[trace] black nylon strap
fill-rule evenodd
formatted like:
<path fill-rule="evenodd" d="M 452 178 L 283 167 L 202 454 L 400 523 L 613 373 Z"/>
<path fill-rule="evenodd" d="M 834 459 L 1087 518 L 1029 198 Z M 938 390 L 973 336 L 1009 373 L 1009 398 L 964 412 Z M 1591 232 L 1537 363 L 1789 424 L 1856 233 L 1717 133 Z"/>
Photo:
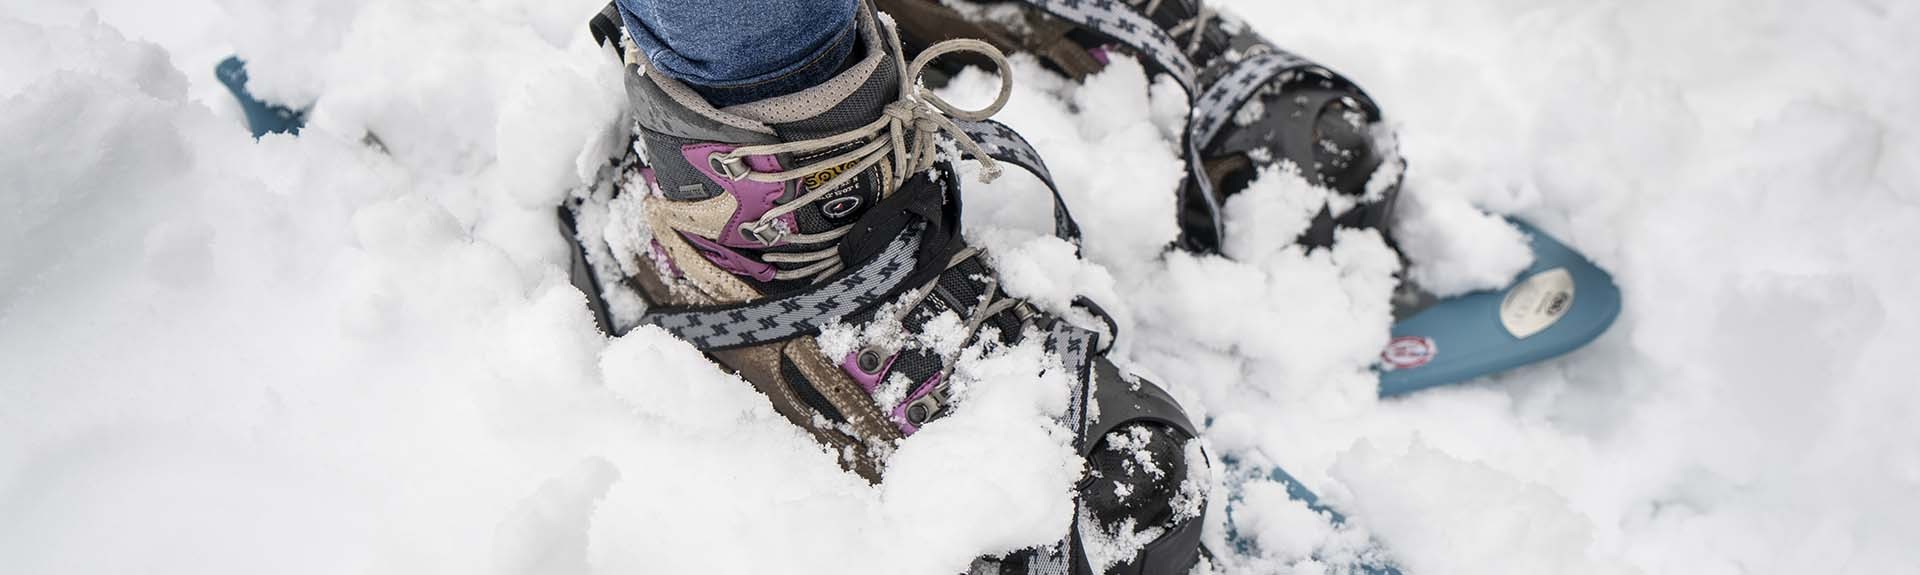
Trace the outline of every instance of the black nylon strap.
<path fill-rule="evenodd" d="M 1011 128 L 992 120 L 973 121 L 955 120 L 956 124 L 980 145 L 989 157 L 996 161 L 1016 165 L 1028 171 L 1042 181 L 1052 193 L 1054 215 L 1055 235 L 1077 245 L 1080 241 L 1081 233 L 1044 161 L 1027 140 Z"/>
<path fill-rule="evenodd" d="M 1145 63 L 1166 73 L 1182 86 L 1188 95 L 1190 105 L 1198 101 L 1201 92 L 1197 83 L 1197 69 L 1175 41 L 1159 25 L 1130 5 L 1114 0 L 1019 0 L 1055 17 L 1078 24 L 1089 33 L 1128 48 L 1145 59 Z M 1217 196 L 1201 162 L 1200 148 L 1205 142 L 1196 142 L 1191 133 L 1193 120 L 1190 114 L 1187 130 L 1183 130 L 1181 147 L 1186 161 L 1188 175 L 1182 191 L 1193 196 L 1195 203 L 1204 207 L 1212 228 L 1213 241 L 1203 243 L 1218 246 L 1218 238 L 1224 237 L 1223 219 Z"/>
<path fill-rule="evenodd" d="M 1089 33 L 1126 47 L 1146 60 L 1147 64 L 1165 72 L 1184 87 L 1193 108 L 1182 136 L 1182 148 L 1189 173 L 1181 191 L 1193 196 L 1193 203 L 1202 206 L 1212 224 L 1212 239 L 1198 243 L 1214 250 L 1224 236 L 1223 219 L 1218 197 L 1202 163 L 1201 150 L 1262 85 L 1289 70 L 1313 64 L 1305 59 L 1275 48 L 1232 64 L 1232 69 L 1204 89 L 1198 85 L 1198 69 L 1165 30 L 1131 4 L 1114 0 L 1019 0 L 1052 16 L 1078 24 Z"/>

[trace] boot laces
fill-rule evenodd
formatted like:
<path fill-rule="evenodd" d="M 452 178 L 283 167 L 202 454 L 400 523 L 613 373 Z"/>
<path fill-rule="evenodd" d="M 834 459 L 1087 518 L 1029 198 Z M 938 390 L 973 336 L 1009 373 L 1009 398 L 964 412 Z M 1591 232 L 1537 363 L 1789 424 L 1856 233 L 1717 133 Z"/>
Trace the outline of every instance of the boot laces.
<path fill-rule="evenodd" d="M 849 168 L 803 195 L 769 209 L 755 221 L 744 224 L 741 229 L 769 246 L 784 240 L 794 244 L 829 243 L 847 234 L 854 224 L 842 225 L 824 232 L 803 234 L 786 228 L 777 218 L 815 203 L 884 160 L 893 160 L 881 184 L 881 198 L 892 195 L 912 176 L 932 168 L 940 155 L 937 143 L 942 132 L 981 163 L 980 182 L 989 182 L 1001 175 L 1001 168 L 952 118 L 974 121 L 985 120 L 1004 107 L 1011 94 L 1011 67 L 1003 54 L 988 43 L 972 39 L 955 39 L 933 45 L 907 64 L 894 57 L 900 73 L 900 99 L 886 105 L 879 118 L 864 126 L 827 137 L 774 144 L 746 146 L 715 155 L 713 160 L 727 168 L 727 177 L 777 184 L 800 179 L 825 168 L 850 164 Z M 920 84 L 919 79 L 928 64 L 940 56 L 957 52 L 969 52 L 987 56 L 999 70 L 1000 89 L 993 102 L 978 110 L 961 109 Z M 801 263 L 802 267 L 776 272 L 776 280 L 808 279 L 818 282 L 845 268 L 834 245 L 811 251 L 765 253 L 762 258 L 769 263 Z M 858 142 L 865 142 L 852 150 L 786 170 L 762 172 L 747 168 L 746 156 L 815 153 Z M 902 54 L 897 34 L 887 34 L 893 54 Z"/>
<path fill-rule="evenodd" d="M 879 118 L 863 127 L 828 137 L 765 145 L 744 146 L 716 155 L 715 160 L 728 168 L 727 177 L 779 184 L 799 179 L 830 166 L 852 165 L 806 194 L 767 210 L 760 218 L 741 227 L 770 245 L 783 239 L 794 244 L 828 243 L 821 249 L 799 252 L 771 252 L 760 254 L 767 263 L 803 263 L 807 266 L 775 272 L 776 280 L 807 279 L 817 283 L 844 269 L 837 245 L 831 244 L 854 228 L 851 223 L 821 233 L 803 234 L 783 229 L 777 218 L 818 201 L 882 161 L 893 159 L 891 170 L 883 166 L 882 198 L 893 194 L 913 176 L 932 168 L 939 158 L 938 139 L 943 132 L 981 164 L 980 182 L 992 182 L 1003 170 L 952 118 L 974 121 L 985 120 L 1003 108 L 1012 94 L 1011 66 L 1004 55 L 989 43 L 973 39 L 956 39 L 935 43 L 907 64 L 894 57 L 901 83 L 899 99 L 885 106 Z M 998 93 L 991 103 L 977 110 L 960 109 L 918 82 L 926 67 L 937 57 L 956 52 L 969 52 L 985 56 L 995 64 L 1001 81 Z M 1024 300 L 1004 295 L 998 288 L 998 279 L 987 273 L 980 298 L 968 316 L 963 337 L 971 341 L 987 319 L 1016 308 L 1031 310 Z M 747 168 L 746 156 L 815 153 L 862 141 L 862 145 L 847 152 L 782 171 L 759 172 Z M 904 318 L 934 291 L 938 277 L 911 291 L 894 310 L 895 320 Z M 944 267 L 949 270 L 980 253 L 976 248 L 966 247 L 953 254 Z M 959 358 L 942 356 L 942 382 Z M 894 55 L 903 54 L 897 34 L 886 34 Z M 1023 321 L 1034 313 L 1020 312 Z"/>

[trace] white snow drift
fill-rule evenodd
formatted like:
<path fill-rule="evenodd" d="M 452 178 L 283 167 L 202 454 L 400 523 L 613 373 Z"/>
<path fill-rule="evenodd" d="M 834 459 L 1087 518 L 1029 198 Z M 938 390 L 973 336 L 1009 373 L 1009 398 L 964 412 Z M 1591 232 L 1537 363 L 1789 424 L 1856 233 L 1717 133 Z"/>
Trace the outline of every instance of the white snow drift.
<path fill-rule="evenodd" d="M 1077 466 L 1048 424 L 1060 386 L 1018 353 L 976 366 L 969 408 L 904 442 L 881 486 L 851 478 L 743 384 L 657 330 L 604 338 L 566 278 L 552 207 L 619 145 L 620 69 L 583 32 L 599 0 L 184 2 L 177 3 L 19 2 L 0 10 L 0 562 L 8 573 L 955 573 L 973 556 L 1051 540 L 1065 529 Z M 1182 94 L 1127 61 L 1079 86 L 1016 58 L 1017 95 L 1003 116 L 1044 152 L 1087 233 L 1084 264 L 1046 233 L 1046 202 L 1036 182 L 1016 176 L 968 191 L 968 222 L 1018 292 L 1055 307 L 1082 293 L 1101 301 L 1122 323 L 1119 360 L 1167 385 L 1209 429 L 1214 454 L 1285 467 L 1352 517 L 1355 528 L 1335 531 L 1268 482 L 1252 482 L 1230 520 L 1216 505 L 1208 538 L 1220 549 L 1228 525 L 1257 544 L 1249 554 L 1222 553 L 1222 571 L 1316 573 L 1374 536 L 1413 573 L 1887 573 L 1920 571 L 1920 427 L 1907 356 L 1920 341 L 1920 166 L 1920 58 L 1905 39 L 1920 13 L 1910 2 L 1807 3 L 1734 0 L 1421 4 L 1227 1 L 1277 42 L 1349 73 L 1387 107 L 1410 165 L 1403 222 L 1414 278 L 1454 292 L 1498 282 L 1526 261 L 1517 235 L 1468 206 L 1522 215 L 1592 255 L 1621 281 L 1628 310 L 1609 335 L 1572 357 L 1472 384 L 1381 403 L 1367 367 L 1386 338 L 1396 261 L 1376 234 L 1355 232 L 1320 254 L 1280 246 L 1304 224 L 1316 192 L 1277 170 L 1229 204 L 1229 259 L 1169 253 Z M 303 136 L 249 139 L 210 69 L 234 51 L 250 58 L 257 92 L 282 102 L 319 103 Z M 962 103 L 986 97 L 992 78 L 969 72 L 947 91 Z M 388 154 L 361 144 L 376 132 Z"/>

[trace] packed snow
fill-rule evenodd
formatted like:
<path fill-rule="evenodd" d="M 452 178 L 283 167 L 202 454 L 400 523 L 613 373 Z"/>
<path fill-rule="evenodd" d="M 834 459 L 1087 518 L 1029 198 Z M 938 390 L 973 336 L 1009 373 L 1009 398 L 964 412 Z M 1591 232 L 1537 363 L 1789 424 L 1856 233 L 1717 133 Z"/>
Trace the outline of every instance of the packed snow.
<path fill-rule="evenodd" d="M 8 573 L 959 573 L 973 557 L 1057 540 L 1074 514 L 1068 492 L 1081 471 L 1052 416 L 1064 411 L 1066 381 L 1035 346 L 1014 346 L 965 364 L 966 406 L 900 444 L 879 486 L 855 478 L 747 386 L 657 329 L 605 338 L 567 278 L 553 207 L 620 146 L 621 70 L 584 32 L 600 1 L 28 0 L 0 8 L 0 562 Z M 1161 251 L 1172 237 L 1183 93 L 1126 59 L 1079 85 L 1015 57 L 1016 96 L 1001 116 L 1046 156 L 1087 236 L 1081 261 L 1050 230 L 1044 187 L 1018 174 L 967 190 L 969 237 L 990 249 L 1010 292 L 1054 310 L 1085 294 L 1119 323 L 1118 362 L 1167 387 L 1208 430 L 1207 451 L 1251 469 L 1279 464 L 1349 518 L 1339 529 L 1267 480 L 1245 481 L 1230 515 L 1214 497 L 1207 536 L 1221 573 L 1324 573 L 1355 555 L 1388 552 L 1410 573 L 1899 573 L 1920 571 L 1920 400 L 1905 361 L 1919 341 L 1920 59 L 1905 38 L 1920 22 L 1920 5 L 1895 0 L 1480 3 L 1222 1 L 1280 44 L 1349 74 L 1385 106 L 1409 164 L 1400 223 L 1415 280 L 1454 293 L 1503 282 L 1529 258 L 1519 232 L 1480 210 L 1521 216 L 1592 256 L 1621 283 L 1626 313 L 1598 343 L 1562 359 L 1464 385 L 1381 402 L 1369 366 L 1386 342 L 1397 261 L 1377 234 L 1355 231 L 1315 254 L 1285 246 L 1325 195 L 1278 168 L 1228 204 L 1228 259 Z M 249 58 L 256 94 L 314 107 L 308 131 L 253 140 L 211 69 L 231 52 Z M 976 70 L 944 92 L 962 106 L 990 98 L 996 79 Z"/>

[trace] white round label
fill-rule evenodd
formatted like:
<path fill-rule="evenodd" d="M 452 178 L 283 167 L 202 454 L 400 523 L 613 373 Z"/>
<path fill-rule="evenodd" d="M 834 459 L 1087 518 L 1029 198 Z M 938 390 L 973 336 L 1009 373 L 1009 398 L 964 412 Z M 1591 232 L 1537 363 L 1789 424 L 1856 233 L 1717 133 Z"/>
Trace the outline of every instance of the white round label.
<path fill-rule="evenodd" d="M 1573 304 L 1575 293 L 1575 283 L 1570 273 L 1564 268 L 1556 268 L 1526 278 L 1512 289 L 1503 300 L 1500 309 L 1500 319 L 1504 328 L 1516 338 L 1524 339 L 1551 327 L 1569 311 Z"/>

